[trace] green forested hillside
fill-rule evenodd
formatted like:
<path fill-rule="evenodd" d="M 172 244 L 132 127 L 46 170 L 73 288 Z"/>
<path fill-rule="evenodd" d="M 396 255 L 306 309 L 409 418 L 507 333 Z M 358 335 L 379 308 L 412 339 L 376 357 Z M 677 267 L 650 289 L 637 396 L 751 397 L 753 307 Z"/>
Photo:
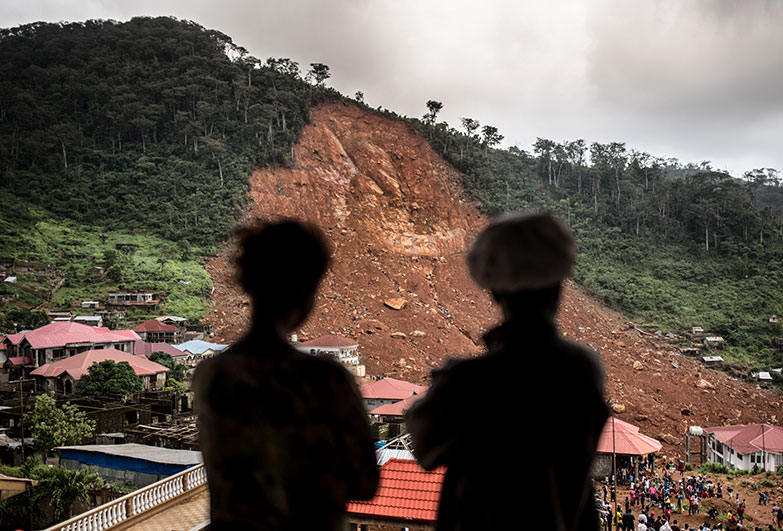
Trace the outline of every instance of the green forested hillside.
<path fill-rule="evenodd" d="M 509 210 L 548 210 L 568 221 L 578 238 L 580 254 L 574 278 L 592 293 L 641 323 L 683 335 L 696 325 L 727 339 L 726 357 L 751 369 L 783 366 L 782 350 L 773 347 L 774 339 L 783 336 L 782 321 L 770 323 L 770 316 L 783 316 L 783 190 L 777 171 L 766 168 L 749 171 L 741 180 L 711 169 L 708 163 L 683 165 L 676 161 L 628 149 L 624 143 L 590 144 L 582 140 L 559 142 L 539 138 L 530 153 L 515 147 L 505 150 L 492 149 L 503 138 L 493 126 L 481 127 L 475 119 L 462 118 L 462 131 L 436 121 L 440 102 L 430 101 L 425 119 L 412 121 L 439 152 L 463 172 L 465 189 L 493 216 Z"/>
<path fill-rule="evenodd" d="M 242 211 L 253 165 L 292 164 L 292 148 L 315 102 L 343 96 L 323 86 L 330 73 L 325 65 L 311 64 L 306 74 L 289 59 L 257 60 L 222 33 L 170 18 L 135 18 L 128 22 L 38 23 L 0 31 L 0 100 L 0 256 L 52 263 L 67 275 L 64 286 L 54 295 L 53 305 L 61 307 L 117 289 L 149 289 L 166 295 L 165 311 L 198 318 L 206 307 L 210 283 L 199 260 L 215 252 Z M 490 215 L 510 210 L 550 210 L 568 220 L 579 240 L 581 256 L 574 277 L 590 291 L 640 322 L 680 333 L 696 325 L 727 338 L 729 358 L 759 367 L 783 365 L 783 357 L 772 343 L 783 331 L 769 316 L 783 316 L 783 244 L 782 187 L 776 171 L 759 168 L 739 180 L 711 169 L 708 163 L 686 164 L 629 149 L 625 144 L 539 139 L 531 149 L 495 149 L 503 137 L 497 129 L 464 117 L 459 130 L 436 120 L 442 104 L 430 100 L 424 120 L 408 120 L 465 176 L 464 187 Z M 1 289 L 19 296 L 9 305 L 34 307 L 44 301 L 11 285 Z M 95 278 L 94 266 L 105 267 L 102 277 Z"/>
<path fill-rule="evenodd" d="M 222 241 L 243 206 L 250 168 L 255 164 L 290 163 L 290 149 L 307 119 L 312 87 L 293 74 L 296 63 L 276 60 L 267 67 L 235 45 L 227 35 L 189 23 L 166 18 L 137 18 L 125 23 L 106 21 L 60 24 L 37 23 L 0 31 L 0 132 L 0 166 L 4 187 L 55 215 L 110 229 L 151 231 L 172 240 L 184 240 L 201 245 Z"/>
<path fill-rule="evenodd" d="M 62 308 L 81 298 L 96 298 L 113 289 L 150 289 L 166 295 L 165 311 L 197 318 L 206 310 L 209 278 L 195 259 L 215 252 L 243 210 L 250 170 L 257 164 L 292 164 L 291 149 L 308 117 L 309 105 L 324 97 L 334 97 L 334 92 L 322 87 L 329 68 L 315 63 L 306 76 L 291 59 L 270 59 L 263 63 L 232 43 L 228 36 L 193 23 L 169 18 L 135 18 L 128 22 L 38 23 L 0 31 L 0 183 L 2 240 L 0 257 L 49 262 L 67 273 L 65 285 L 55 296 L 52 304 Z M 1 290 L 20 296 L 13 303 L 34 306 L 44 301 L 7 284 Z M 86 270 L 116 259 L 118 263 L 98 282 Z M 116 250 L 130 240 L 139 245 L 131 255 Z"/>

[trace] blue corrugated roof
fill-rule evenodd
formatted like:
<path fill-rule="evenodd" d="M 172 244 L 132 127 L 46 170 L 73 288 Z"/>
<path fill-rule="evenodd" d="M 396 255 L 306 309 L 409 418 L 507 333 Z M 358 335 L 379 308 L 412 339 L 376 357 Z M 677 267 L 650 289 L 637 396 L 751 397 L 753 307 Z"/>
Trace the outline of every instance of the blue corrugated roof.
<path fill-rule="evenodd" d="M 210 349 L 216 351 L 221 351 L 228 347 L 229 345 L 213 343 L 201 340 L 191 340 L 178 345 L 174 345 L 178 350 L 191 352 L 193 354 L 201 354 Z"/>

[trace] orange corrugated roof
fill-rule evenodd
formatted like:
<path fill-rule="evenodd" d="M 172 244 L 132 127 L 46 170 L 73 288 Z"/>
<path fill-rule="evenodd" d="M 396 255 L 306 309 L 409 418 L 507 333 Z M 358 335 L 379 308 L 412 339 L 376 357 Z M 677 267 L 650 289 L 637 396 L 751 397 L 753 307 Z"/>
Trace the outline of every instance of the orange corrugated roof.
<path fill-rule="evenodd" d="M 129 363 L 137 375 L 151 375 L 170 370 L 164 366 L 149 360 L 143 356 L 135 356 L 113 348 L 90 350 L 62 360 L 43 365 L 29 373 L 36 376 L 51 377 L 57 377 L 66 372 L 77 381 L 87 373 L 89 368 L 92 364 L 108 360 L 118 363 L 124 361 Z"/>
<path fill-rule="evenodd" d="M 384 378 L 380 380 L 362 385 L 362 396 L 367 399 L 391 399 L 402 400 L 416 394 L 424 393 L 429 387 L 423 386 L 391 378 Z"/>
<path fill-rule="evenodd" d="M 415 460 L 391 459 L 380 468 L 380 482 L 374 498 L 368 501 L 348 502 L 347 510 L 350 515 L 410 522 L 433 523 L 437 520 L 437 510 L 446 469 L 441 466 L 432 471 L 426 471 Z"/>
<path fill-rule="evenodd" d="M 297 344 L 296 346 L 303 346 L 310 347 L 308 346 L 337 347 L 357 346 L 358 342 L 354 340 L 345 338 L 341 336 L 332 334 L 327 334 L 308 341 Z"/>

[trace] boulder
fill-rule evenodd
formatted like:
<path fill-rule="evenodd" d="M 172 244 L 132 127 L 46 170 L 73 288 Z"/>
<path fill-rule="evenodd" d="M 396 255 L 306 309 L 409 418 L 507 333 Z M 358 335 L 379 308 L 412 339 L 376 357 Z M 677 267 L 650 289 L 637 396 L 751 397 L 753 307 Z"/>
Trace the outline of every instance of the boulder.
<path fill-rule="evenodd" d="M 614 413 L 623 413 L 626 409 L 625 405 L 622 404 L 617 402 L 613 402 L 609 404 L 611 409 Z"/>
<path fill-rule="evenodd" d="M 407 302 L 404 298 L 392 298 L 384 301 L 384 304 L 388 307 L 395 310 L 400 310 L 406 306 Z"/>

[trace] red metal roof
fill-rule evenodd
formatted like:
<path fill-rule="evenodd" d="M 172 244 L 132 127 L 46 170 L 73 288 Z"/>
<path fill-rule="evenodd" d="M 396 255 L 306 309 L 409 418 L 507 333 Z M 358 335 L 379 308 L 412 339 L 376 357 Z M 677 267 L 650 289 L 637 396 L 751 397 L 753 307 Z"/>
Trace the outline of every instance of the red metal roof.
<path fill-rule="evenodd" d="M 70 344 L 79 343 L 107 343 L 139 340 L 139 336 L 131 330 L 123 330 L 111 331 L 107 328 L 94 327 L 74 322 L 54 322 L 37 329 L 21 334 L 30 344 L 33 349 L 60 347 Z"/>
<path fill-rule="evenodd" d="M 32 358 L 29 356 L 20 356 L 16 357 L 11 357 L 7 360 L 11 361 L 12 365 L 17 366 L 32 364 Z"/>
<path fill-rule="evenodd" d="M 172 358 L 177 357 L 181 357 L 185 355 L 184 353 L 175 347 L 169 344 L 161 342 L 146 342 L 142 340 L 135 341 L 135 355 L 140 356 L 138 355 L 148 356 L 155 352 L 163 352 L 172 356 Z"/>
<path fill-rule="evenodd" d="M 113 348 L 90 350 L 62 360 L 43 365 L 30 373 L 31 375 L 47 377 L 57 377 L 66 372 L 77 381 L 84 375 L 88 373 L 88 369 L 92 364 L 108 360 L 118 363 L 124 361 L 129 363 L 137 375 L 152 375 L 169 370 L 164 366 L 153 362 L 142 356 L 135 356 Z"/>
<path fill-rule="evenodd" d="M 639 432 L 639 428 L 632 424 L 611 417 L 606 421 L 598 442 L 597 453 L 615 453 L 623 455 L 647 455 L 658 451 L 662 448 L 662 444 L 656 440 Z"/>
<path fill-rule="evenodd" d="M 172 332 L 176 333 L 180 330 L 176 327 L 162 322 L 156 319 L 150 319 L 143 322 L 132 328 L 136 332 Z"/>
<path fill-rule="evenodd" d="M 766 424 L 755 424 L 751 425 L 736 425 L 705 428 L 706 432 L 715 434 L 720 442 L 728 445 L 739 454 L 753 453 L 764 450 L 768 452 L 783 453 L 783 427 Z"/>
<path fill-rule="evenodd" d="M 5 339 L 7 339 L 11 344 L 16 345 L 24 338 L 25 334 L 23 333 L 18 333 L 14 334 L 11 334 L 7 335 Z"/>
<path fill-rule="evenodd" d="M 390 404 L 384 404 L 370 411 L 370 414 L 376 415 L 393 416 L 397 416 L 402 417 L 404 414 L 415 402 L 426 394 L 426 390 L 424 392 Z"/>
<path fill-rule="evenodd" d="M 358 346 L 358 342 L 354 340 L 345 338 L 341 336 L 332 334 L 327 334 L 311 340 L 300 343 L 294 346 L 319 347 L 339 347 Z"/>
<path fill-rule="evenodd" d="M 371 383 L 363 384 L 361 389 L 362 395 L 365 399 L 388 399 L 401 400 L 409 397 L 415 394 L 420 394 L 426 391 L 428 387 L 415 384 L 391 378 L 385 378 Z"/>
<path fill-rule="evenodd" d="M 409 522 L 434 523 L 437 518 L 437 510 L 446 469 L 441 466 L 432 471 L 425 471 L 415 460 L 391 459 L 380 468 L 380 483 L 374 499 L 358 502 L 353 501 L 348 503 L 347 510 L 350 515 Z"/>

